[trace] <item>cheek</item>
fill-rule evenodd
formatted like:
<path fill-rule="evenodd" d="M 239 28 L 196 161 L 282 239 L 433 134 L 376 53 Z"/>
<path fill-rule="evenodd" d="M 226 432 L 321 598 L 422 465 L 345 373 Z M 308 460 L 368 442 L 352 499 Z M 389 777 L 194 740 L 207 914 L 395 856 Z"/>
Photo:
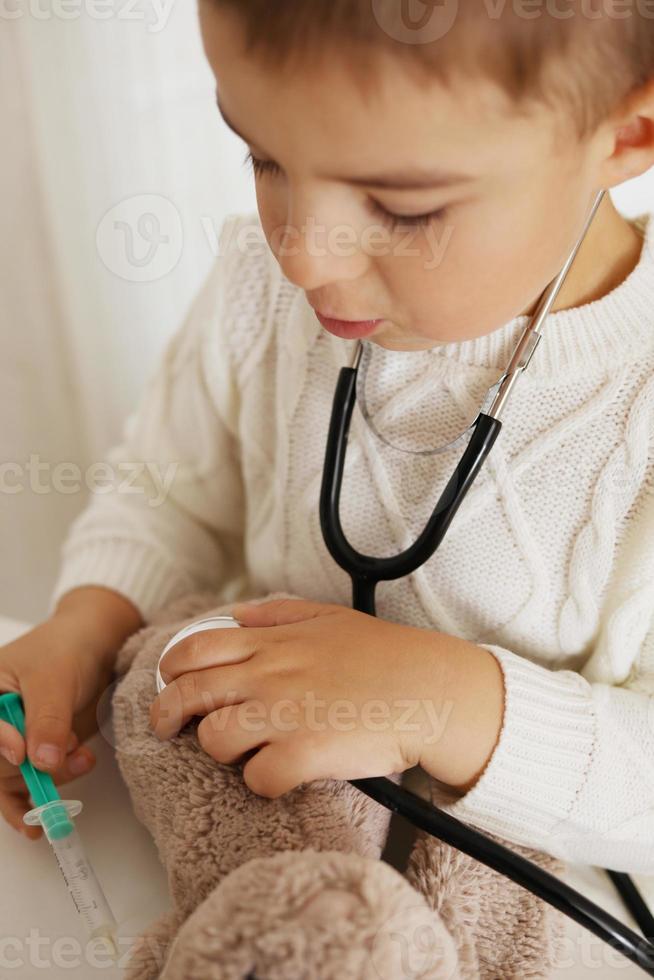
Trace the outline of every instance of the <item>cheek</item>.
<path fill-rule="evenodd" d="M 461 220 L 453 216 L 416 233 L 398 233 L 397 242 L 386 257 L 377 260 L 377 268 L 391 297 L 390 307 L 395 313 L 394 321 L 404 331 L 442 343 L 455 342 L 488 333 L 496 324 L 488 324 L 496 311 L 502 288 L 506 288 L 506 273 L 508 257 L 498 255 L 493 236 L 479 235 L 479 223 Z"/>
<path fill-rule="evenodd" d="M 473 207 L 464 215 L 453 214 L 416 235 L 398 236 L 398 244 L 386 257 L 377 260 L 380 274 L 386 283 L 398 326 L 404 331 L 445 344 L 478 338 L 498 329 L 530 307 L 562 266 L 561 228 L 553 229 L 551 234 L 544 227 L 545 218 L 534 215 L 531 219 L 509 207 L 489 211 Z M 549 214 L 548 221 L 555 222 L 557 216 Z"/>
<path fill-rule="evenodd" d="M 281 192 L 272 190 L 266 183 L 265 179 L 256 182 L 256 192 L 257 206 L 261 223 L 267 242 L 273 253 L 277 254 L 281 240 L 282 230 L 287 221 L 287 210 L 285 200 Z"/>
<path fill-rule="evenodd" d="M 560 271 L 572 232 L 561 224 L 561 207 L 551 208 L 551 186 L 543 180 L 540 195 L 514 187 L 511 193 L 495 195 L 490 202 L 470 201 L 423 229 L 397 232 L 372 260 L 368 271 L 388 298 L 385 305 L 399 336 L 410 334 L 440 344 L 478 338 L 494 331 L 532 306 L 549 281 Z M 269 246 L 278 259 L 287 215 L 286 189 L 261 179 L 256 186 L 259 216 Z M 562 188 L 558 200 L 566 200 Z"/>

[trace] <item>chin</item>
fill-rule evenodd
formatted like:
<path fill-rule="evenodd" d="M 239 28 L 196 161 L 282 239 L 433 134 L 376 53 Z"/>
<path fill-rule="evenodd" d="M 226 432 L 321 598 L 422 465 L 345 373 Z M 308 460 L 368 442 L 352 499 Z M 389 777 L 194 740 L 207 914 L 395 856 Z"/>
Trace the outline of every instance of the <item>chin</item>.
<path fill-rule="evenodd" d="M 379 335 L 380 336 L 370 338 L 370 342 L 374 343 L 383 348 L 388 350 L 407 351 L 419 351 L 431 349 L 442 346 L 450 342 L 423 337 L 419 337 L 408 335 L 385 336 Z"/>

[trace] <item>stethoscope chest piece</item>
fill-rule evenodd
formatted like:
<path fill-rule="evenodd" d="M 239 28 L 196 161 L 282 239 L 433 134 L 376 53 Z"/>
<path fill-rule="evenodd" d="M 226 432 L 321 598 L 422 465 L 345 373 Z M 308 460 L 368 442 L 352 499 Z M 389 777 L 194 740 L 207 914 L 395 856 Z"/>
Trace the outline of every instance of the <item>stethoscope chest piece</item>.
<path fill-rule="evenodd" d="M 241 628 L 241 626 L 233 617 L 225 615 L 201 619 L 189 624 L 174 634 L 165 646 L 157 662 L 156 675 L 156 682 L 157 692 L 159 693 L 167 686 L 160 674 L 160 665 L 163 658 L 168 651 L 180 641 L 195 633 L 208 630 L 231 628 Z"/>

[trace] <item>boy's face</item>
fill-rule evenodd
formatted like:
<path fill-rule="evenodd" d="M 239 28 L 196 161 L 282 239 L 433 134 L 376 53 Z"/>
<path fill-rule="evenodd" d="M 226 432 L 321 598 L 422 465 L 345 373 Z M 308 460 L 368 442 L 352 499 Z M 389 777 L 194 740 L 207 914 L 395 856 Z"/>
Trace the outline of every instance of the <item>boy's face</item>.
<path fill-rule="evenodd" d="M 277 167 L 256 177 L 257 203 L 264 232 L 286 278 L 304 290 L 309 303 L 318 311 L 344 320 L 384 319 L 369 340 L 389 349 L 416 350 L 486 335 L 521 313 L 530 313 L 543 290 L 563 266 L 597 194 L 597 160 L 589 147 L 555 130 L 556 116 L 545 105 L 527 119 L 513 118 L 501 92 L 484 79 L 459 80 L 450 92 L 436 82 L 420 87 L 398 60 L 385 53 L 376 54 L 377 87 L 369 102 L 347 71 L 355 52 L 329 53 L 322 62 L 293 73 L 272 72 L 244 51 L 244 37 L 238 17 L 207 2 L 199 4 L 205 50 L 215 75 L 220 108 L 245 138 L 252 155 Z M 403 188 L 391 185 L 414 170 L 462 175 L 455 182 Z M 422 215 L 446 207 L 446 213 L 423 226 L 404 225 L 393 232 L 375 208 L 401 215 Z M 396 176 L 389 186 L 375 186 L 372 177 Z"/>

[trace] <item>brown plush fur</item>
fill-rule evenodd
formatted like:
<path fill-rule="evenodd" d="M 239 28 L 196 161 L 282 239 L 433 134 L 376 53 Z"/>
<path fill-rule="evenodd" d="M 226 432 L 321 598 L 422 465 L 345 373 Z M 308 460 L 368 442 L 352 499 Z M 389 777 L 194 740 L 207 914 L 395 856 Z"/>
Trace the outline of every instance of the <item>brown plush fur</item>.
<path fill-rule="evenodd" d="M 155 668 L 163 647 L 179 629 L 198 618 L 230 612 L 228 604 L 216 605 L 212 593 L 184 596 L 160 611 L 123 645 L 116 662 L 118 682 L 112 700 L 116 757 L 138 818 L 151 832 L 168 877 L 172 911 L 155 922 L 135 944 L 125 980 L 331 980 L 502 980 L 547 977 L 563 935 L 562 915 L 485 866 L 424 833 L 418 831 L 405 876 L 380 860 L 389 828 L 390 812 L 345 781 L 325 779 L 302 785 L 274 800 L 253 794 L 242 778 L 243 763 L 219 764 L 203 750 L 196 735 L 198 719 L 192 719 L 175 737 L 160 742 L 150 728 L 149 708 L 156 695 Z M 563 866 L 548 855 L 512 845 L 512 849 L 556 873 Z M 257 601 L 289 595 L 276 592 Z M 401 773 L 390 777 L 399 784 Z"/>

